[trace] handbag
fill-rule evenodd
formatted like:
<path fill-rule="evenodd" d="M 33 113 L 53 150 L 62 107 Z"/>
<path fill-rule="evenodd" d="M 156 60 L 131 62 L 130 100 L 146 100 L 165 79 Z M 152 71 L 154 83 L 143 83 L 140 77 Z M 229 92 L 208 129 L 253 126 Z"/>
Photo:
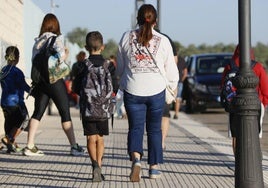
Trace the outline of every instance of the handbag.
<path fill-rule="evenodd" d="M 52 84 L 59 80 L 60 79 L 65 77 L 69 75 L 70 73 L 70 67 L 67 63 L 63 62 L 65 61 L 61 62 L 58 60 L 60 59 L 55 56 L 51 55 L 48 60 L 48 64 L 49 80 L 50 84 Z"/>
<path fill-rule="evenodd" d="M 165 79 L 166 84 L 165 95 L 165 101 L 167 104 L 171 104 L 171 103 L 176 101 L 177 93 L 177 87 L 174 91 L 172 88 L 169 83 L 169 82 L 166 77 L 165 74 L 165 72 L 159 68 L 155 60 L 150 52 L 147 47 L 145 47 L 147 51 L 150 55 L 150 56 L 153 60 L 154 64 L 156 65 L 164 79 Z"/>

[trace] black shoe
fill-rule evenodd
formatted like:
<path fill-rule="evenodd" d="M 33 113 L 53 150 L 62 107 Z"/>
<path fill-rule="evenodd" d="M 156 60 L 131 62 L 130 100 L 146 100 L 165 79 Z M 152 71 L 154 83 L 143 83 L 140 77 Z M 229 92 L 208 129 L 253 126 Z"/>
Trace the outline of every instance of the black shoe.
<path fill-rule="evenodd" d="M 101 169 L 98 164 L 97 161 L 92 161 L 93 172 L 93 176 L 92 181 L 95 182 L 100 182 L 102 181 L 104 177 L 101 173 Z"/>
<path fill-rule="evenodd" d="M 22 147 L 21 149 L 17 144 L 18 143 L 12 142 L 11 142 L 9 138 L 6 136 L 5 137 L 1 139 L 1 141 L 7 148 L 7 153 L 15 153 L 20 152 L 22 151 Z"/>
<path fill-rule="evenodd" d="M 93 170 L 93 176 L 92 181 L 95 182 L 101 182 L 102 180 L 101 168 L 99 167 L 95 167 Z"/>
<path fill-rule="evenodd" d="M 178 119 L 178 115 L 174 115 L 173 119 Z"/>

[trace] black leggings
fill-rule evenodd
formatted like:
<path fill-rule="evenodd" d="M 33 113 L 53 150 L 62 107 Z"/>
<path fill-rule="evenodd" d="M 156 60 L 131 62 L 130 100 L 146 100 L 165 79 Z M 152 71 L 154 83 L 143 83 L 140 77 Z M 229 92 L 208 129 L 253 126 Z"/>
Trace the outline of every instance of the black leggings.
<path fill-rule="evenodd" d="M 71 121 L 70 111 L 69 106 L 69 102 L 66 87 L 63 79 L 59 79 L 56 83 L 52 84 L 44 84 L 36 86 L 33 92 L 33 94 L 35 98 L 35 106 L 32 118 L 36 119 L 40 121 L 49 103 L 49 100 L 52 99 L 56 106 L 58 110 L 61 117 L 61 122 L 64 122 Z"/>

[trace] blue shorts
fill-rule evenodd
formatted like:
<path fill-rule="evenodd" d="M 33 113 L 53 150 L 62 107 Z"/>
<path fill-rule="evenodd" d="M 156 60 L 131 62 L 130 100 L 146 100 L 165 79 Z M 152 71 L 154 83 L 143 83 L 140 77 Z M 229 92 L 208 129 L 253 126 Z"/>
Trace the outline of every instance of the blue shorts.
<path fill-rule="evenodd" d="M 179 99 L 183 98 L 182 97 L 183 83 L 182 82 L 178 82 L 178 87 L 177 98 Z"/>

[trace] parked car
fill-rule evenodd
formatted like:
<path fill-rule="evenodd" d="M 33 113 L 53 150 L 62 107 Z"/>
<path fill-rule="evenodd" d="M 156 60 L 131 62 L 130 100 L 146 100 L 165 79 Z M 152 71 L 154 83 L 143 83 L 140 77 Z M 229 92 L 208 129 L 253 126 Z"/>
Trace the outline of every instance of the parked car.
<path fill-rule="evenodd" d="M 186 79 L 184 82 L 183 94 L 183 98 L 186 102 L 186 112 L 189 113 L 200 112 L 204 112 L 208 108 L 221 108 L 220 97 L 220 89 L 222 74 L 225 66 L 230 62 L 232 57 L 232 53 L 210 53 L 206 54 L 194 54 L 187 58 L 188 74 Z"/>

